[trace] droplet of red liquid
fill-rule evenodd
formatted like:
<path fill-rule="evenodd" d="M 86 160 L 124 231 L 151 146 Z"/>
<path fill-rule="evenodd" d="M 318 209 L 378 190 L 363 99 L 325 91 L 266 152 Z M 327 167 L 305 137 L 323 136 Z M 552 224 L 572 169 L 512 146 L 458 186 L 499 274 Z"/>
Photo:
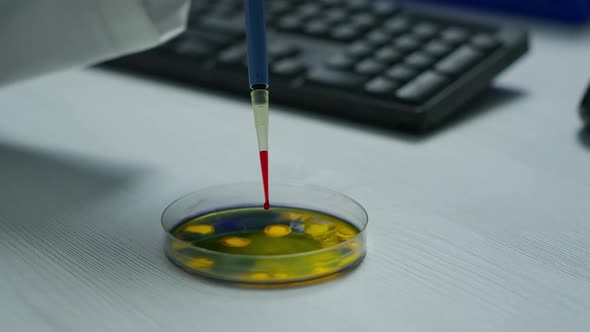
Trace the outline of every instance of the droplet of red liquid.
<path fill-rule="evenodd" d="M 268 179 L 268 151 L 260 151 L 260 160 L 262 173 L 263 183 L 264 190 L 265 202 L 263 206 L 265 210 L 271 209 L 270 208 L 269 196 Z"/>

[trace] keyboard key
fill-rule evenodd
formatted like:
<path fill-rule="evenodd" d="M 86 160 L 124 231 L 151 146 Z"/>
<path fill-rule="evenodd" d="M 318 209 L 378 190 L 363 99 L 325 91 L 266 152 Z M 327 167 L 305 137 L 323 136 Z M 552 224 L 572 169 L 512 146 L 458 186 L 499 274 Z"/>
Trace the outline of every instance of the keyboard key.
<path fill-rule="evenodd" d="M 319 3 L 327 7 L 330 7 L 341 4 L 342 2 L 342 0 L 318 0 Z"/>
<path fill-rule="evenodd" d="M 290 56 L 295 55 L 299 52 L 299 49 L 292 44 L 286 43 L 278 40 L 274 40 L 269 42 L 268 49 L 268 53 L 269 57 L 276 59 Z"/>
<path fill-rule="evenodd" d="M 344 10 L 340 8 L 336 8 L 328 10 L 324 14 L 324 19 L 327 24 L 337 24 L 347 20 L 348 16 L 347 12 Z"/>
<path fill-rule="evenodd" d="M 449 28 L 442 32 L 441 36 L 442 40 L 448 43 L 456 45 L 462 43 L 467 40 L 468 34 L 466 30 L 460 28 L 456 28 L 452 27 L 453 28 Z"/>
<path fill-rule="evenodd" d="M 199 15 L 207 11 L 211 8 L 212 3 L 208 1 L 197 1 L 191 4 L 190 12 L 191 10 L 191 15 Z"/>
<path fill-rule="evenodd" d="M 187 32 L 195 29 L 202 32 L 208 33 L 208 31 L 228 33 L 241 38 L 245 38 L 245 33 L 244 29 L 243 24 L 238 17 L 238 24 L 228 24 L 228 21 L 233 21 L 226 18 L 214 17 L 210 15 L 207 15 L 206 24 L 204 27 L 203 23 L 205 22 L 201 22 L 195 26 L 189 26 Z"/>
<path fill-rule="evenodd" d="M 392 3 L 383 1 L 375 1 L 372 5 L 372 9 L 373 13 L 380 17 L 386 17 L 390 16 L 394 14 L 400 10 L 399 6 L 396 5 Z"/>
<path fill-rule="evenodd" d="M 215 50 L 215 46 L 209 43 L 199 40 L 189 40 L 179 43 L 174 47 L 174 51 L 178 54 L 185 56 L 193 57 L 198 58 L 206 58 L 212 55 Z"/>
<path fill-rule="evenodd" d="M 376 25 L 377 20 L 372 14 L 366 13 L 360 13 L 362 14 L 358 14 L 351 17 L 352 24 L 356 27 L 360 29 L 367 29 Z"/>
<path fill-rule="evenodd" d="M 477 48 L 478 48 L 485 51 L 490 51 L 497 47 L 499 45 L 499 41 L 497 39 L 490 35 L 486 34 L 478 34 L 471 39 L 471 44 Z"/>
<path fill-rule="evenodd" d="M 386 46 L 381 48 L 375 53 L 374 57 L 379 61 L 385 63 L 392 63 L 400 59 L 402 55 L 395 48 L 391 46 Z"/>
<path fill-rule="evenodd" d="M 362 10 L 369 8 L 370 4 L 367 0 L 348 0 L 346 1 L 348 9 L 354 12 Z"/>
<path fill-rule="evenodd" d="M 206 15 L 210 15 L 223 18 L 235 15 L 239 13 L 239 9 L 234 7 L 230 4 L 218 4 Z"/>
<path fill-rule="evenodd" d="M 434 40 L 430 42 L 423 48 L 424 51 L 433 56 L 437 57 L 441 57 L 447 54 L 451 51 L 451 47 L 449 45 L 436 40 Z"/>
<path fill-rule="evenodd" d="M 292 5 L 291 7 L 292 2 L 288 0 L 277 0 L 273 1 L 267 2 L 269 5 L 268 13 L 269 17 L 275 17 L 291 11 L 292 9 Z"/>
<path fill-rule="evenodd" d="M 323 36 L 327 35 L 330 31 L 330 26 L 322 20 L 318 19 L 314 19 L 306 23 L 303 29 L 304 32 L 310 35 L 315 36 Z"/>
<path fill-rule="evenodd" d="M 413 78 L 417 75 L 417 71 L 407 66 L 403 65 L 400 64 L 393 67 L 388 70 L 385 74 L 387 77 L 393 80 L 401 82 L 407 81 Z"/>
<path fill-rule="evenodd" d="M 344 25 L 342 25 L 337 27 L 333 29 L 331 33 L 331 37 L 339 41 L 351 41 L 355 39 L 359 36 L 359 30 L 352 26 L 348 24 Z"/>
<path fill-rule="evenodd" d="M 476 62 L 482 55 L 481 53 L 469 46 L 463 46 L 458 49 L 445 58 L 436 66 L 436 70 L 442 73 L 450 75 L 458 75 L 467 69 Z"/>
<path fill-rule="evenodd" d="M 380 77 L 378 77 L 368 82 L 365 86 L 365 91 L 372 94 L 384 95 L 387 94 L 392 94 L 398 86 L 398 84 L 390 80 Z"/>
<path fill-rule="evenodd" d="M 181 38 L 190 42 L 194 40 L 201 41 L 210 44 L 214 46 L 219 47 L 225 46 L 230 44 L 236 40 L 236 34 L 218 30 L 208 29 L 204 29 L 194 30 L 190 27 L 182 36 Z"/>
<path fill-rule="evenodd" d="M 301 29 L 303 25 L 303 21 L 300 17 L 288 15 L 283 17 L 279 20 L 277 24 L 278 28 L 279 28 L 286 31 L 296 31 Z"/>
<path fill-rule="evenodd" d="M 420 45 L 420 41 L 411 35 L 402 35 L 394 41 L 394 46 L 395 46 L 400 50 L 405 52 L 409 52 L 413 51 L 419 47 Z"/>
<path fill-rule="evenodd" d="M 364 57 L 370 54 L 373 50 L 373 46 L 364 41 L 354 42 L 351 46 L 349 46 L 346 53 L 353 57 L 358 58 Z"/>
<path fill-rule="evenodd" d="M 388 33 L 392 35 L 398 35 L 403 33 L 407 31 L 410 27 L 410 20 L 404 17 L 396 17 L 386 21 L 383 25 L 383 30 Z"/>
<path fill-rule="evenodd" d="M 415 36 L 416 36 L 422 39 L 428 39 L 436 35 L 438 31 L 438 26 L 432 23 L 424 22 L 423 22 L 414 26 L 413 31 Z"/>
<path fill-rule="evenodd" d="M 370 76 L 378 74 L 382 72 L 386 67 L 386 65 L 380 62 L 370 59 L 366 59 L 359 63 L 355 66 L 355 71 L 360 74 Z"/>
<path fill-rule="evenodd" d="M 379 30 L 374 30 L 369 33 L 366 37 L 366 39 L 370 44 L 375 45 L 383 45 L 389 42 L 392 38 L 389 34 L 383 31 Z"/>
<path fill-rule="evenodd" d="M 317 67 L 307 73 L 307 80 L 313 83 L 330 86 L 331 87 L 338 87 L 348 89 L 361 89 L 365 80 L 364 77 L 353 73 L 341 71 L 335 71 L 328 68 L 322 67 Z"/>
<path fill-rule="evenodd" d="M 326 64 L 330 67 L 334 69 L 344 70 L 345 69 L 350 69 L 355 64 L 355 60 L 353 57 L 340 53 L 329 58 Z"/>
<path fill-rule="evenodd" d="M 422 52 L 419 51 L 409 55 L 410 56 L 406 57 L 405 62 L 407 65 L 417 69 L 422 70 L 427 68 L 431 66 L 435 61 L 435 59 Z"/>
<path fill-rule="evenodd" d="M 397 91 L 396 96 L 401 99 L 415 102 L 419 102 L 430 96 L 442 88 L 447 81 L 446 77 L 431 71 L 429 71 L 422 74 L 402 87 Z"/>
<path fill-rule="evenodd" d="M 272 65 L 271 72 L 277 75 L 288 77 L 293 77 L 298 75 L 302 73 L 306 70 L 306 65 L 299 59 L 290 58 L 284 59 L 279 61 Z"/>
<path fill-rule="evenodd" d="M 238 7 L 239 9 L 239 2 L 234 0 L 218 0 L 216 3 L 220 5 L 228 6 L 233 7 Z"/>
<path fill-rule="evenodd" d="M 312 17 L 315 16 L 321 12 L 321 8 L 320 5 L 313 3 L 309 3 L 302 5 L 297 11 L 298 15 L 304 20 Z"/>
<path fill-rule="evenodd" d="M 245 44 L 241 44 L 243 45 L 234 46 L 220 53 L 217 60 L 221 63 L 228 65 L 243 64 L 247 57 L 247 48 Z"/>

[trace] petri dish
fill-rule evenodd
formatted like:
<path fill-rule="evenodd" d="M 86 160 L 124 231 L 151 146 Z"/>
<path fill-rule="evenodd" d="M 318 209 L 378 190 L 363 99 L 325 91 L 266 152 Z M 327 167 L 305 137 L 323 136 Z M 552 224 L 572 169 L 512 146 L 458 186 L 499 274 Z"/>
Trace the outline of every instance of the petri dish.
<path fill-rule="evenodd" d="M 365 231 L 368 221 L 368 216 L 364 208 L 354 200 L 342 194 L 316 186 L 285 184 L 271 185 L 271 208 L 264 211 L 261 201 L 261 185 L 257 183 L 237 183 L 210 187 L 188 194 L 175 201 L 167 207 L 162 216 L 162 225 L 166 233 L 165 242 L 165 252 L 170 261 L 189 273 L 246 286 L 278 287 L 307 284 L 331 279 L 359 265 L 366 253 L 366 238 Z"/>

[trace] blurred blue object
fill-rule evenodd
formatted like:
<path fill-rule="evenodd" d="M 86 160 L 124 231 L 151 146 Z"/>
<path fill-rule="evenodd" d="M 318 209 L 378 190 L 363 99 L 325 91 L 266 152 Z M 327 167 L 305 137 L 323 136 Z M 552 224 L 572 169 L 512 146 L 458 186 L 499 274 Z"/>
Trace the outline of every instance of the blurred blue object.
<path fill-rule="evenodd" d="M 413 0 L 411 1 L 427 2 L 443 4 L 454 4 L 469 7 L 479 7 L 522 15 L 552 19 L 575 24 L 579 24 L 587 22 L 590 17 L 590 0 Z"/>

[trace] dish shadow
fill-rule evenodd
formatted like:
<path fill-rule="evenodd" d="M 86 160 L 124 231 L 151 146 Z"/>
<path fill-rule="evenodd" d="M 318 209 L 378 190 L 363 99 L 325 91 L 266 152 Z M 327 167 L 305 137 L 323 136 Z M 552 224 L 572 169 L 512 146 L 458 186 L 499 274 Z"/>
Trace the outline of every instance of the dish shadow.
<path fill-rule="evenodd" d="M 590 126 L 585 126 L 579 130 L 577 137 L 578 137 L 578 140 L 582 146 L 588 149 L 590 149 Z"/>

